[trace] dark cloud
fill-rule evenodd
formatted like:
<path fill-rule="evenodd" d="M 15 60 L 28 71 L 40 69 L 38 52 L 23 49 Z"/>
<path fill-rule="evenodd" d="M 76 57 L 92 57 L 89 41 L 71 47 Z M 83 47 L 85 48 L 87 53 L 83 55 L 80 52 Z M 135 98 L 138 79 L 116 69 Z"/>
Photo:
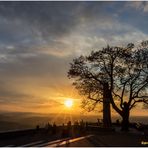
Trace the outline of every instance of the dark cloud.
<path fill-rule="evenodd" d="M 51 93 L 51 97 L 49 94 L 49 100 L 54 100 L 61 95 L 63 96 L 69 86 L 69 81 L 67 77 L 67 73 L 69 66 L 69 64 L 75 56 L 79 56 L 81 54 L 88 54 L 92 49 L 96 48 L 97 50 L 108 43 L 113 43 L 115 44 L 128 41 L 131 42 L 136 40 L 145 38 L 147 34 L 147 28 L 148 22 L 146 18 L 148 13 L 144 13 L 139 9 L 128 7 L 126 2 L 70 2 L 35 1 L 33 2 L 21 1 L 11 2 L 0 2 L 0 80 L 1 84 L 0 89 L 0 98 L 1 102 L 15 102 L 19 103 L 31 100 L 39 107 L 41 102 L 47 101 L 47 95 L 43 93 Z M 42 104 L 48 107 L 50 104 Z M 44 91 L 40 94 L 38 93 Z"/>
<path fill-rule="evenodd" d="M 45 36 L 49 38 L 51 37 L 64 35 L 64 34 L 69 32 L 77 23 L 78 19 L 78 17 L 73 13 L 77 7 L 77 4 L 73 3 L 57 2 L 1 2 L 0 5 L 0 13 L 1 17 L 6 19 L 6 23 L 8 19 L 8 24 L 10 27 L 14 25 L 23 27 L 19 27 L 24 31 L 23 28 L 24 27 L 28 28 L 34 35 L 38 35 L 39 34 L 43 36 L 44 37 Z M 18 29 L 17 27 L 15 31 L 22 31 Z"/>
<path fill-rule="evenodd" d="M 18 41 L 18 43 L 22 42 L 28 39 L 32 44 L 36 44 L 40 42 L 42 43 L 42 40 L 52 43 L 55 38 L 61 38 L 61 36 L 67 35 L 75 30 L 75 27 L 79 27 L 79 25 L 84 24 L 84 25 L 91 22 L 95 21 L 99 21 L 98 25 L 100 28 L 99 24 L 108 23 L 115 18 L 121 22 L 129 23 L 134 26 L 139 28 L 141 30 L 146 31 L 147 27 L 147 21 L 144 21 L 147 15 L 144 15 L 135 10 L 131 9 L 130 7 L 123 9 L 126 4 L 125 2 L 49 2 L 45 1 L 43 2 L 0 2 L 0 15 L 1 19 L 0 23 L 1 27 L 0 32 L 0 37 L 1 41 L 14 42 Z M 115 31 L 115 27 L 111 30 Z M 121 33 L 121 31 L 116 33 Z M 105 30 L 107 31 L 107 29 L 102 29 Z"/>
<path fill-rule="evenodd" d="M 55 38 L 60 37 L 73 31 L 76 26 L 79 26 L 80 23 L 85 21 L 90 21 L 98 17 L 102 17 L 102 13 L 103 13 L 103 17 L 105 17 L 105 12 L 101 11 L 103 10 L 103 4 L 105 3 L 99 2 L 49 2 L 45 1 L 43 2 L 0 2 L 0 15 L 1 19 L 0 23 L 1 27 L 0 31 L 2 35 L 0 36 L 1 40 L 5 40 L 11 42 L 15 41 L 22 42 L 23 39 L 30 38 L 39 39 L 37 38 L 41 37 L 45 40 L 49 41 L 54 39 Z M 16 37 L 15 35 L 16 32 Z"/>

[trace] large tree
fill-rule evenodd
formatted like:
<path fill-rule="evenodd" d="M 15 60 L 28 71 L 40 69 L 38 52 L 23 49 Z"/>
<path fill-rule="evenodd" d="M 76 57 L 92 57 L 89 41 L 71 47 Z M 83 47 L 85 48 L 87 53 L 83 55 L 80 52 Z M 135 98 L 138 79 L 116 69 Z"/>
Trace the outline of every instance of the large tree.
<path fill-rule="evenodd" d="M 94 109 L 97 104 L 105 101 L 111 103 L 114 109 L 122 118 L 122 130 L 128 130 L 130 110 L 139 102 L 148 103 L 148 94 L 147 90 L 148 86 L 148 48 L 143 43 L 137 48 L 135 48 L 134 44 L 130 43 L 125 47 L 112 47 L 108 46 L 100 50 L 93 52 L 88 56 L 81 56 L 78 58 L 74 59 L 69 71 L 68 76 L 75 79 L 74 86 L 79 90 L 80 94 L 85 96 L 85 100 L 83 100 L 84 107 L 91 106 L 91 109 Z M 109 99 L 103 99 L 107 97 Z M 108 104 L 107 102 L 102 104 Z M 109 106 L 107 110 L 109 111 Z M 109 112 L 108 117 L 109 119 Z"/>
<path fill-rule="evenodd" d="M 103 103 L 103 124 L 105 127 L 109 127 L 111 126 L 111 122 L 110 103 L 110 99 L 107 94 L 109 94 L 105 92 L 108 90 L 107 86 L 108 86 L 104 79 L 98 79 L 98 76 L 93 73 L 96 71 L 94 71 L 92 66 L 84 56 L 80 56 L 79 58 L 73 60 L 73 63 L 71 64 L 71 68 L 68 73 L 68 76 L 71 78 L 76 78 L 76 80 L 73 84 L 78 90 L 81 95 L 85 96 L 85 97 L 82 102 L 82 107 L 90 111 L 94 110 L 97 104 L 99 103 Z"/>

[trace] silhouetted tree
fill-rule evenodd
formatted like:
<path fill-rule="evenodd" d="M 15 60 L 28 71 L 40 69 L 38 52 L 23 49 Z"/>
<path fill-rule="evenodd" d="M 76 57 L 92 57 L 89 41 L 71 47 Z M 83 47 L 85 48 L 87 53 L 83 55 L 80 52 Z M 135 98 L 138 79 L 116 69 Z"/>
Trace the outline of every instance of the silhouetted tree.
<path fill-rule="evenodd" d="M 68 73 L 68 78 L 73 78 L 76 80 L 73 84 L 80 93 L 80 94 L 85 96 L 85 98 L 82 103 L 83 103 L 83 107 L 88 107 L 89 111 L 93 110 L 97 104 L 103 102 L 103 106 L 104 124 L 109 124 L 110 120 L 110 102 L 114 109 L 122 118 L 122 130 L 128 130 L 129 118 L 129 114 L 131 109 L 139 102 L 148 103 L 147 97 L 148 97 L 147 91 L 148 83 L 148 49 L 145 45 L 141 44 L 137 49 L 134 44 L 130 43 L 125 47 L 113 47 L 107 46 L 107 47 L 95 52 L 94 51 L 88 56 L 81 56 L 73 60 L 73 62 Z"/>

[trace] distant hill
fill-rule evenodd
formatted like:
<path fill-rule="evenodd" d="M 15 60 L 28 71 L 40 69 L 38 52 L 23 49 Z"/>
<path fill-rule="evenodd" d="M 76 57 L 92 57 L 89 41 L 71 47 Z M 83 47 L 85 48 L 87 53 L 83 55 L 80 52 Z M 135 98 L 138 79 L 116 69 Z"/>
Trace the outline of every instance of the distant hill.
<path fill-rule="evenodd" d="M 26 124 L 21 124 L 16 122 L 4 121 L 0 121 L 0 132 L 4 131 L 15 130 L 20 129 L 29 128 L 32 127 Z"/>
<path fill-rule="evenodd" d="M 48 124 L 48 122 L 52 124 L 55 122 L 57 125 L 66 124 L 70 119 L 72 122 L 78 120 L 76 121 L 83 119 L 85 121 L 91 121 L 96 122 L 98 116 L 90 116 L 88 119 L 88 116 L 82 115 L 81 116 L 77 115 L 72 115 L 72 116 L 69 114 L 45 114 L 27 113 L 17 113 L 13 112 L 13 113 L 8 112 L 6 113 L 0 113 L 0 131 L 14 130 L 19 129 L 30 128 L 34 128 L 37 126 L 35 125 L 40 125 L 40 127 L 44 127 L 47 122 Z"/>
<path fill-rule="evenodd" d="M 6 112 L 8 113 L 5 112 L 1 113 L 0 114 L 0 131 L 16 130 L 19 129 L 34 128 L 38 125 L 40 125 L 40 127 L 44 127 L 46 123 L 50 122 L 49 123 L 53 124 L 55 121 L 57 125 L 61 125 L 63 122 L 64 124 L 66 123 L 70 120 L 73 122 L 77 120 L 78 121 L 79 119 L 79 121 L 83 119 L 84 121 L 97 122 L 98 117 L 99 118 L 101 119 L 102 118 L 96 115 L 91 116 L 89 115 L 79 115 L 61 114 L 44 114 L 30 113 L 26 112 L 24 113 Z M 135 117 L 131 117 L 131 122 L 140 122 L 148 124 L 148 117 L 143 117 L 133 116 Z M 114 121 L 119 117 L 113 117 L 112 121 L 113 120 Z M 121 120 L 120 117 L 119 119 Z"/>

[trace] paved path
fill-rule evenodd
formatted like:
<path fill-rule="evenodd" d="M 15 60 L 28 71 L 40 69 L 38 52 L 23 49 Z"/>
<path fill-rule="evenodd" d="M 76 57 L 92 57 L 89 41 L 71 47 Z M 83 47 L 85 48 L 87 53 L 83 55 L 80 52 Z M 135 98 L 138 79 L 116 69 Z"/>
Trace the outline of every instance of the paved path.
<path fill-rule="evenodd" d="M 97 132 L 91 132 L 84 136 L 84 134 L 82 137 L 82 135 L 78 137 L 68 138 L 61 139 L 59 135 L 59 137 L 53 137 L 53 138 L 49 136 L 48 135 L 44 137 L 43 135 L 38 135 L 37 138 L 32 136 L 25 137 L 21 137 L 17 139 L 4 141 L 0 141 L 2 142 L 0 146 L 11 147 L 67 147 L 99 147 L 99 146 L 103 147 L 112 146 L 114 147 L 119 146 L 117 147 L 123 146 L 121 147 L 130 146 L 148 146 L 148 137 L 147 135 L 143 135 L 143 133 L 139 132 L 132 131 L 128 132 L 119 132 L 121 131 L 115 132 L 99 132 L 95 131 Z"/>
<path fill-rule="evenodd" d="M 29 143 L 27 143 L 23 145 L 17 145 L 17 147 L 62 147 L 66 146 L 75 147 L 80 146 L 84 147 L 85 146 L 91 147 L 95 146 L 88 140 L 90 137 L 93 137 L 93 135 L 86 135 L 88 136 L 84 136 L 75 138 L 68 138 L 60 139 L 52 141 L 42 140 Z M 4 147 L 16 147 L 16 145 L 7 145 Z"/>

